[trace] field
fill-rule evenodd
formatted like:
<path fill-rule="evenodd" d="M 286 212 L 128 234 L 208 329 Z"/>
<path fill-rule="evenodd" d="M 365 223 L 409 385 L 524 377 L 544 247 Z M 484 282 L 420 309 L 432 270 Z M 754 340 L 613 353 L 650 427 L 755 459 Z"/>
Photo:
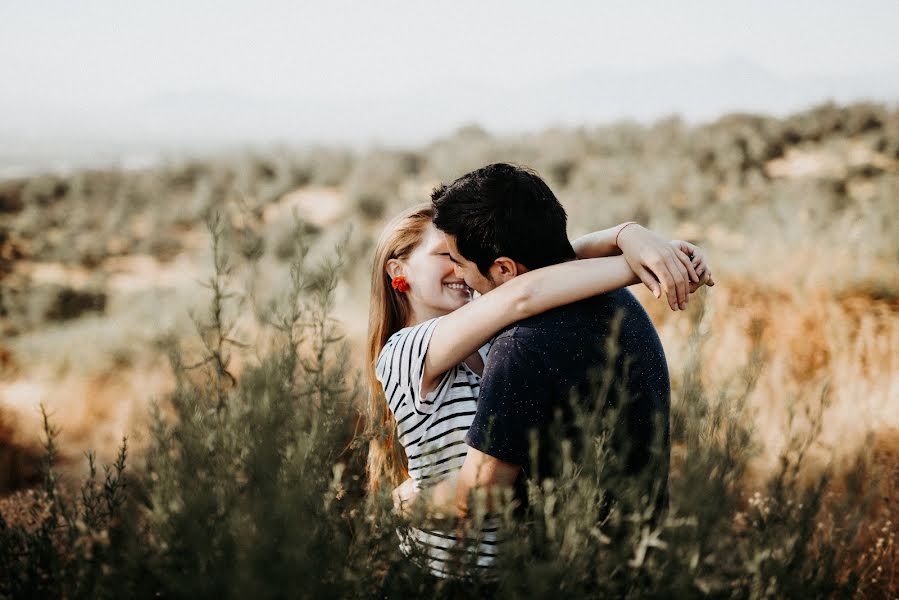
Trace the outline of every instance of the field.
<path fill-rule="evenodd" d="M 542 509 L 544 557 L 525 544 L 514 557 L 542 567 L 543 583 L 519 582 L 535 596 L 552 595 L 551 581 L 578 596 L 585 588 L 568 571 L 598 555 L 627 569 L 577 570 L 609 583 L 607 596 L 814 596 L 895 597 L 899 592 L 895 497 L 899 478 L 899 110 L 881 105 L 824 105 L 784 118 L 736 114 L 696 127 L 672 118 L 649 125 L 622 123 L 496 138 L 473 124 L 419 149 L 277 148 L 135 170 L 94 170 L 0 182 L 0 486 L 3 520 L 0 598 L 37 590 L 67 596 L 161 595 L 278 596 L 278 586 L 302 585 L 306 595 L 364 596 L 396 550 L 384 498 L 364 500 L 361 493 L 365 444 L 353 437 L 363 396 L 357 381 L 366 327 L 370 251 L 386 219 L 403 207 L 426 200 L 432 187 L 494 160 L 527 164 L 543 175 L 567 209 L 571 237 L 633 219 L 669 237 L 692 241 L 708 249 L 717 285 L 675 314 L 643 288 L 633 288 L 657 326 L 669 361 L 673 388 L 673 515 L 650 544 L 644 534 L 612 548 L 582 515 L 595 498 L 577 482 L 535 491 L 562 508 Z M 91 478 L 85 450 L 95 449 L 98 463 L 115 463 L 123 435 L 129 439 L 126 465 Z M 648 544 L 660 552 L 645 559 Z"/>

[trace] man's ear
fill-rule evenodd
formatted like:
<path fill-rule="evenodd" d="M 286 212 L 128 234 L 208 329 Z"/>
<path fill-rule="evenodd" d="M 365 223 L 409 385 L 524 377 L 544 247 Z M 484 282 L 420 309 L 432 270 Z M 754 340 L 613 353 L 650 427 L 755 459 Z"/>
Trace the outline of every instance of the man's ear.
<path fill-rule="evenodd" d="M 403 266 L 398 259 L 393 258 L 388 260 L 385 266 L 385 270 L 391 279 L 395 278 L 403 275 Z"/>
<path fill-rule="evenodd" d="M 490 265 L 489 272 L 491 279 L 498 285 L 504 283 L 519 275 L 522 271 L 520 265 L 509 257 L 499 257 Z"/>

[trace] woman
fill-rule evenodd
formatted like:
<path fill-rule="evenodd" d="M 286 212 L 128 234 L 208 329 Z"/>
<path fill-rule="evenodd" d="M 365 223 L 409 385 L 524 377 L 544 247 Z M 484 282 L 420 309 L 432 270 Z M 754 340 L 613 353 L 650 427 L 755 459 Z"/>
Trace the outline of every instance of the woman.
<path fill-rule="evenodd" d="M 507 325 L 558 306 L 624 287 L 636 281 L 628 260 L 640 262 L 635 255 L 651 256 L 653 252 L 672 251 L 696 284 L 711 277 L 698 248 L 684 242 L 660 243 L 657 236 L 641 228 L 621 226 L 579 238 L 573 245 L 580 261 L 532 270 L 474 300 L 450 259 L 444 236 L 431 224 L 433 213 L 430 205 L 422 205 L 404 212 L 387 225 L 377 245 L 373 264 L 367 364 L 370 393 L 368 420 L 370 443 L 368 467 L 370 492 L 377 491 L 383 480 L 395 487 L 408 476 L 417 488 L 428 487 L 461 467 L 466 451 L 464 437 L 475 413 L 480 378 L 489 340 Z M 428 531 L 412 527 L 401 535 L 403 552 L 408 556 L 421 554 L 426 564 L 419 564 L 438 577 L 452 576 L 458 560 L 455 535 L 445 531 Z M 497 527 L 486 521 L 475 546 L 461 559 L 489 568 L 495 555 Z M 632 256 L 608 256 L 617 250 L 612 240 L 626 230 L 631 239 L 641 240 Z"/>

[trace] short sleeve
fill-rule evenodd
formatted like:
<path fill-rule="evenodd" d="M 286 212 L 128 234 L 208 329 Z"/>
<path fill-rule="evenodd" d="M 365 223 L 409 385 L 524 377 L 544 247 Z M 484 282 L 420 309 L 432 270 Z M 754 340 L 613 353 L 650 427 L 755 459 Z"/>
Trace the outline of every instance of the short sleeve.
<path fill-rule="evenodd" d="M 388 403 L 395 413 L 403 401 L 407 401 L 418 414 L 432 414 L 437 406 L 436 400 L 451 377 L 451 371 L 446 372 L 435 390 L 424 396 L 421 389 L 425 360 L 429 343 L 434 330 L 441 316 L 410 327 L 404 328 L 393 335 L 381 351 L 376 367 L 376 376 L 383 386 Z"/>
<path fill-rule="evenodd" d="M 490 349 L 489 359 L 482 376 L 476 414 L 465 438 L 466 443 L 471 447 L 506 462 L 523 466 L 529 463 L 529 448 L 530 430 L 545 425 L 549 410 L 542 370 L 521 342 L 512 337 L 496 338 Z"/>

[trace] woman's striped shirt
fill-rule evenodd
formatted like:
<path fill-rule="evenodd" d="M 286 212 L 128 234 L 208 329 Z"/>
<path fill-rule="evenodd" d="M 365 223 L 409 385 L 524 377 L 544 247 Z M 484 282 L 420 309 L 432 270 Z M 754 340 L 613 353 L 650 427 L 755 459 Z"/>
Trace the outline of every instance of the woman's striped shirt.
<path fill-rule="evenodd" d="M 430 487 L 461 467 L 468 449 L 464 439 L 475 414 L 481 378 L 463 362 L 446 372 L 435 389 L 426 395 L 422 395 L 421 388 L 425 358 L 432 333 L 440 317 L 398 331 L 390 337 L 381 352 L 376 367 L 376 374 L 384 389 L 387 401 L 396 420 L 398 437 L 407 454 L 409 473 L 417 490 Z M 497 523 L 488 517 L 478 537 L 480 542 L 465 552 L 454 549 L 459 540 L 453 532 L 424 530 L 412 527 L 400 533 L 402 550 L 409 556 L 427 556 L 427 567 L 434 575 L 445 577 L 454 574 L 459 559 L 469 565 L 476 561 L 478 568 L 483 569 L 482 578 L 489 578 L 498 548 Z M 489 344 L 479 350 L 485 361 Z"/>

